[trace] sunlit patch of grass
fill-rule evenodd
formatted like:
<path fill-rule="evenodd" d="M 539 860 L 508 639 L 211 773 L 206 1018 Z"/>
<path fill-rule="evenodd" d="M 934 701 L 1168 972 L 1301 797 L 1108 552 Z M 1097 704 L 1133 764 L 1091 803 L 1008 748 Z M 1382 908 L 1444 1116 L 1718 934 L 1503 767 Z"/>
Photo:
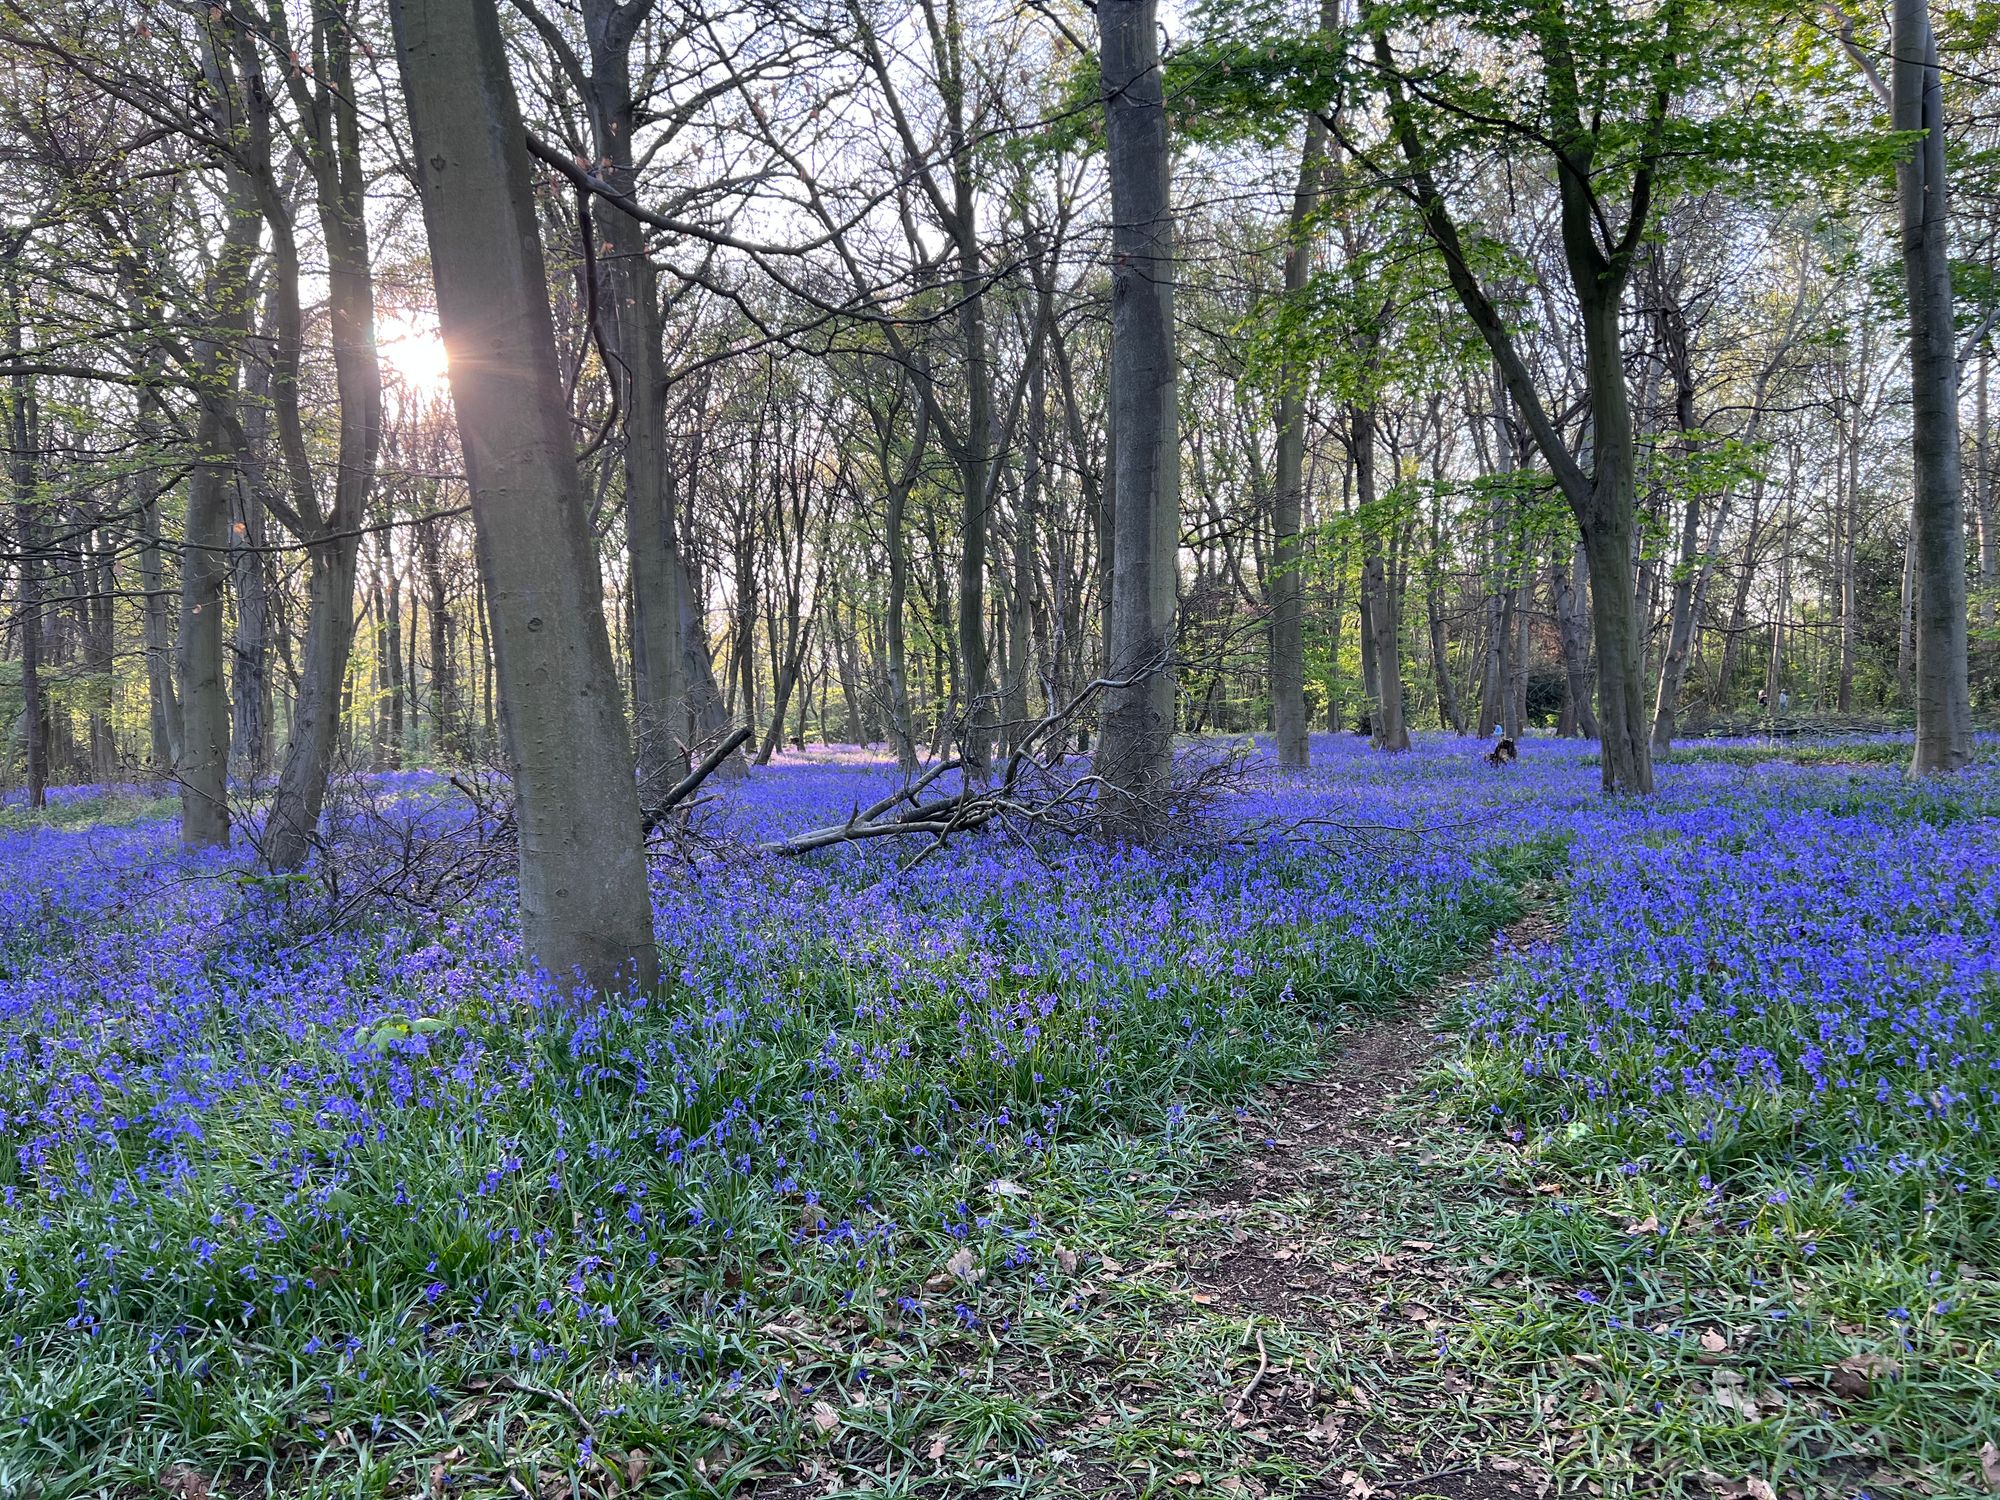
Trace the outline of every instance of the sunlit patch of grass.
<path fill-rule="evenodd" d="M 0 832 L 45 828 L 71 830 L 99 826 L 123 826 L 169 818 L 177 813 L 178 802 L 172 790 L 155 786 L 122 785 L 102 787 L 50 788 L 46 807 L 37 810 L 27 806 L 24 793 L 17 791 L 0 800 Z"/>

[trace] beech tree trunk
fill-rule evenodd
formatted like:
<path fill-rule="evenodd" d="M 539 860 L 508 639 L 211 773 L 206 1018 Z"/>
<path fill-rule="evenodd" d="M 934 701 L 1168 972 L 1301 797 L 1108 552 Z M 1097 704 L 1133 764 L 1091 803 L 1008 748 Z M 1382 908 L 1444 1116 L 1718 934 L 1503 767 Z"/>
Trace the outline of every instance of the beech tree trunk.
<path fill-rule="evenodd" d="M 182 724 L 175 674 L 175 654 L 171 637 L 164 551 L 161 535 L 159 504 L 162 489 L 150 474 L 139 476 L 138 483 L 144 487 L 141 515 L 140 578 L 142 591 L 141 618 L 148 692 L 151 774 L 156 777 L 168 776 L 181 760 Z M 142 389 L 138 399 L 138 428 L 149 462 L 156 462 L 160 438 L 158 398 Z M 155 360 L 148 360 L 148 368 L 157 368 Z"/>
<path fill-rule="evenodd" d="M 234 478 L 229 436 L 235 420 L 235 388 L 241 341 L 250 329 L 249 269 L 263 229 L 253 186 L 237 166 L 225 165 L 225 237 L 207 282 L 210 333 L 195 342 L 194 359 L 199 384 L 195 458 L 186 484 L 177 662 L 182 734 L 176 774 L 180 789 L 182 843 L 191 848 L 227 846 L 231 833 L 226 791 L 232 721 L 224 667 L 224 592 L 229 569 L 229 518 Z M 227 45 L 216 37 L 213 21 L 204 37 L 212 85 L 218 83 Z M 211 90 L 217 100 L 227 95 L 217 86 Z"/>
<path fill-rule="evenodd" d="M 1614 793 L 1650 793 L 1653 789 L 1650 724 L 1644 700 L 1644 650 L 1632 562 L 1635 541 L 1636 459 L 1634 434 L 1624 373 L 1618 286 L 1587 294 L 1582 275 L 1577 275 L 1584 322 L 1586 371 L 1592 413 L 1593 469 L 1587 500 L 1578 517 L 1589 564 L 1591 600 L 1598 662 L 1599 734 L 1604 790 Z"/>
<path fill-rule="evenodd" d="M 276 411 L 309 558 L 309 604 L 301 670 L 283 762 L 265 828 L 262 857 L 271 870 L 297 870 L 312 849 L 338 746 L 354 631 L 354 597 L 362 527 L 373 489 L 382 431 L 382 377 L 376 336 L 373 280 L 366 201 L 369 178 L 362 158 L 360 117 L 352 67 L 354 32 L 344 16 L 315 14 L 313 48 L 327 76 L 311 85 L 297 68 L 287 78 L 297 114 L 309 125 L 309 144 L 302 154 L 312 180 L 327 264 L 327 315 L 339 415 L 331 504 L 322 514 L 308 474 L 303 440 L 297 435 L 297 366 L 277 372 Z M 296 252 L 277 256 L 278 349 L 297 348 L 299 313 Z M 274 245 L 290 248 L 289 228 L 271 208 Z"/>
<path fill-rule="evenodd" d="M 1910 356 L 1915 487 L 1911 542 L 1914 576 L 1914 692 L 1917 722 L 1911 775 L 1956 771 L 1971 762 L 1972 745 L 1968 672 L 1963 508 L 1954 313 L 1947 231 L 1947 195 L 1942 86 L 1936 43 L 1924 0 L 1893 0 L 1891 45 L 1892 124 L 1897 131 L 1923 132 L 1910 157 L 1897 167 L 1899 221 L 1911 333 Z"/>
<path fill-rule="evenodd" d="M 1396 753 L 1410 748 L 1404 709 L 1404 690 L 1400 653 L 1400 593 L 1394 573 L 1384 560 L 1389 541 L 1372 511 L 1377 500 L 1375 463 L 1376 419 L 1374 411 L 1358 407 L 1352 414 L 1353 455 L 1358 503 L 1363 516 L 1362 623 L 1373 664 L 1370 717 L 1371 747 Z"/>
<path fill-rule="evenodd" d="M 634 767 L 604 615 L 595 545 L 567 425 L 525 137 L 494 0 L 397 0 L 391 7 L 444 340 L 456 352 L 449 373 L 471 493 L 477 555 L 495 651 L 501 722 L 515 790 L 524 957 L 564 983 L 576 978 L 602 989 L 659 981 Z"/>
<path fill-rule="evenodd" d="M 594 215 L 604 242 L 598 268 L 615 308 L 600 308 L 600 318 L 616 356 L 607 376 L 618 382 L 624 414 L 624 463 L 627 550 L 632 617 L 633 716 L 642 804 L 655 798 L 686 772 L 692 730 L 682 627 L 676 500 L 671 492 L 665 414 L 666 383 L 658 273 L 648 251 L 642 224 L 609 206 Z M 636 197 L 635 137 L 640 120 L 633 87 L 631 50 L 637 30 L 652 9 L 649 1 L 585 0 L 583 30 L 589 46 L 590 73 L 584 81 L 599 165 L 612 188 Z"/>
<path fill-rule="evenodd" d="M 1596 739 L 1598 731 L 1594 709 L 1593 675 L 1590 662 L 1589 567 L 1587 551 L 1578 541 L 1568 565 L 1557 565 L 1552 572 L 1553 604 L 1566 682 L 1566 710 L 1562 733 Z"/>
<path fill-rule="evenodd" d="M 1310 760 L 1304 678 L 1303 554 L 1300 539 L 1304 491 L 1305 401 L 1299 386 L 1302 372 L 1288 370 L 1278 396 L 1270 594 L 1271 616 L 1272 727 L 1281 769 L 1305 770 Z M 1283 267 L 1284 294 L 1292 300 L 1304 294 L 1311 272 L 1310 222 L 1319 202 L 1327 129 L 1316 113 L 1308 121 L 1290 217 Z M 1331 31 L 1333 6 L 1322 5 L 1322 31 Z"/>
<path fill-rule="evenodd" d="M 1116 685 L 1106 691 L 1096 761 L 1105 833 L 1113 839 L 1139 839 L 1158 831 L 1171 768 L 1176 679 L 1172 662 L 1179 520 L 1179 468 L 1173 281 L 1175 274 L 1168 137 L 1154 0 L 1098 0 L 1097 13 L 1112 213 L 1110 419 L 1117 446 L 1112 473 L 1112 567 L 1107 670 Z"/>

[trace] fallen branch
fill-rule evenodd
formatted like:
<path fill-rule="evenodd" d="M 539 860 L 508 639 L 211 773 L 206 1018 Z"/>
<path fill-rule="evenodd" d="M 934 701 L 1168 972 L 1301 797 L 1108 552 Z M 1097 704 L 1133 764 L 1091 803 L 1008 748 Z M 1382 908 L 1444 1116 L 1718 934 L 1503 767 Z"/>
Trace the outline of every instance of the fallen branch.
<path fill-rule="evenodd" d="M 672 809 L 684 801 L 753 734 L 749 726 L 740 726 L 727 736 L 651 808 L 646 811 L 642 823 L 642 837 L 654 832 Z"/>

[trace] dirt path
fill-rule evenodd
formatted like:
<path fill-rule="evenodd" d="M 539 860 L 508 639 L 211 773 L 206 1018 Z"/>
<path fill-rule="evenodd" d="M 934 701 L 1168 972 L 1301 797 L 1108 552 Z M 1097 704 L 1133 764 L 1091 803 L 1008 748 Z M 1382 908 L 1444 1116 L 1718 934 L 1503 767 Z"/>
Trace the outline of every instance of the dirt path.
<path fill-rule="evenodd" d="M 1385 1376 L 1381 1387 L 1396 1387 L 1393 1356 L 1370 1349 L 1370 1334 L 1389 1323 L 1406 1332 L 1449 1323 L 1463 1269 L 1433 1263 L 1429 1241 L 1396 1237 L 1362 1178 L 1414 1143 L 1398 1133 L 1394 1108 L 1426 1075 L 1451 1041 L 1438 1033 L 1439 1020 L 1459 995 L 1492 979 L 1496 959 L 1488 956 L 1448 976 L 1415 1001 L 1338 1039 L 1340 1055 L 1317 1077 L 1273 1089 L 1264 1135 L 1243 1158 L 1235 1176 L 1185 1215 L 1204 1224 L 1181 1262 L 1198 1305 L 1284 1334 L 1295 1350 L 1342 1347 Z M 1523 1465 L 1472 1453 L 1443 1453 L 1390 1435 L 1424 1427 L 1423 1410 L 1398 1413 L 1355 1393 L 1329 1403 L 1326 1386 L 1301 1370 L 1301 1358 L 1272 1356 L 1226 1407 L 1229 1423 L 1320 1477 L 1303 1492 L 1311 1500 L 1522 1500 L 1544 1488 Z M 1533 911 L 1504 929 L 1508 948 L 1524 948 L 1559 936 L 1548 916 Z M 1328 1252 L 1345 1241 L 1380 1239 L 1388 1231 L 1388 1248 L 1357 1259 L 1335 1259 Z M 1436 1396 L 1461 1397 L 1449 1374 Z"/>

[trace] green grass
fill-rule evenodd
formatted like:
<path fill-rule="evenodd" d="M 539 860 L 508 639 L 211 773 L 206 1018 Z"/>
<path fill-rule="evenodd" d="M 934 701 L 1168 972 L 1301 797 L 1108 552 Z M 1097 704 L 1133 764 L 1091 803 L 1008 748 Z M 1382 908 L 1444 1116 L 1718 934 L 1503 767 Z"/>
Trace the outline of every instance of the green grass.
<path fill-rule="evenodd" d="M 0 1232 L 6 1332 L 24 1335 L 5 1369 L 0 1495 L 142 1494 L 179 1464 L 240 1494 L 373 1497 L 417 1493 L 448 1472 L 452 1494 L 613 1493 L 630 1462 L 646 1493 L 726 1495 L 753 1479 L 812 1469 L 871 1476 L 870 1486 L 1063 1485 L 1073 1473 L 1047 1454 L 1092 1413 L 1100 1358 L 1171 1390 L 1136 1340 L 1162 1304 L 1147 1282 L 1112 1280 L 1101 1258 L 1135 1261 L 1226 1136 L 1230 1105 L 1265 1080 L 1310 1069 L 1337 1018 L 1387 1006 L 1455 964 L 1516 910 L 1515 885 L 1554 856 L 1542 849 L 1506 853 L 1425 931 L 1378 936 L 1295 919 L 1241 939 L 1270 965 L 1251 980 L 1184 966 L 1127 995 L 1114 1050 L 1096 1065 L 1066 1012 L 1011 1066 L 963 1054 L 959 996 L 978 975 L 947 954 L 908 969 L 892 1010 L 878 1010 L 894 954 L 799 943 L 765 992 L 783 999 L 782 1026 L 706 1028 L 699 1003 L 608 1012 L 580 1054 L 576 1036 L 481 996 L 427 1007 L 479 1063 L 459 1081 L 415 1071 L 436 1099 L 392 1108 L 399 1056 L 391 1050 L 358 1104 L 385 1127 L 349 1144 L 351 1124 L 255 1091 L 203 1117 L 203 1147 L 172 1192 L 50 1201 Z M 700 1133 L 742 1099 L 795 1100 L 810 1090 L 832 1097 L 850 1129 L 814 1132 L 768 1109 L 763 1124 L 812 1198 L 765 1175 L 717 1171 L 687 1183 L 662 1160 L 661 1130 Z M 633 1187 L 695 1193 L 703 1223 L 634 1242 L 616 1218 Z M 1186 1423 L 1163 1410 L 1119 1438 L 1121 1472 L 1176 1475 Z M 265 1052 L 217 1037 L 255 1067 L 333 1068 L 336 1034 L 310 1029 Z M 138 1173 L 148 1124 L 115 1095 L 103 1101 L 105 1141 L 129 1153 L 102 1171 Z M 691 1065 L 681 1079 L 656 1066 L 642 1096 L 627 1062 L 670 1039 Z M 831 1032 L 882 1067 L 829 1081 L 820 1054 Z M 1079 1096 L 1033 1145 L 1023 1135 L 1067 1084 Z M 862 1238 L 838 1244 L 822 1230 L 845 1218 Z M 1013 982 L 1004 968 L 982 975 L 997 996 Z M 0 1182 L 28 1187 L 7 1159 Z"/>
<path fill-rule="evenodd" d="M 58 796 L 39 812 L 13 800 L 0 808 L 0 832 L 29 830 L 34 828 L 79 829 L 97 825 L 123 826 L 172 815 L 179 805 L 172 791 L 155 792 L 121 786 L 82 797 Z"/>

